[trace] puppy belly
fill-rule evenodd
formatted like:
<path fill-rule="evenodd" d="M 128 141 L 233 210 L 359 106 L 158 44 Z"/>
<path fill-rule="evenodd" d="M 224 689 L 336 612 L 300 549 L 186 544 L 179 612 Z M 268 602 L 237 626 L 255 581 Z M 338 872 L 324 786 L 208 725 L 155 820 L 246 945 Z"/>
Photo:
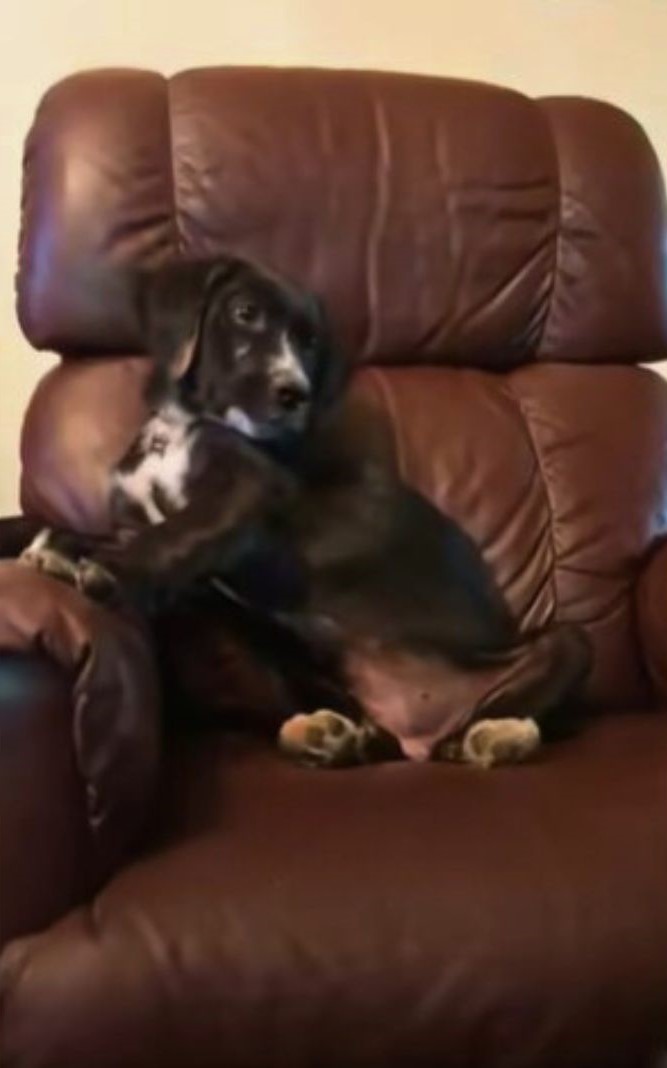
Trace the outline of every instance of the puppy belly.
<path fill-rule="evenodd" d="M 448 662 L 443 658 L 378 646 L 371 642 L 359 644 L 345 656 L 345 672 L 349 687 L 370 718 L 397 739 L 405 756 L 411 760 L 422 761 L 430 758 L 436 746 L 462 733 L 493 697 L 507 690 L 513 690 L 529 674 L 530 648 L 523 645 L 504 663 L 470 671 Z"/>
<path fill-rule="evenodd" d="M 396 737 L 406 757 L 413 760 L 428 760 L 435 744 L 465 729 L 477 702 L 471 692 L 469 681 L 463 679 L 462 673 L 439 659 L 388 649 L 377 650 L 367 646 L 361 646 L 348 653 L 345 659 L 345 673 L 352 692 L 367 714 L 376 724 Z"/>

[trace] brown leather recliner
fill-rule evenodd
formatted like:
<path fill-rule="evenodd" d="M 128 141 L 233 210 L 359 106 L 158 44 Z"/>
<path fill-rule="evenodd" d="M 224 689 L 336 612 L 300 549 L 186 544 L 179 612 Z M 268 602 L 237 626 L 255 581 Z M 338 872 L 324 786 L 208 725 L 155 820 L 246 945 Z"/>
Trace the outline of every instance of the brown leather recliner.
<path fill-rule="evenodd" d="M 384 419 L 387 441 L 406 476 L 473 533 L 526 628 L 557 618 L 584 623 L 595 647 L 595 666 L 588 693 L 592 721 L 579 737 L 551 746 L 533 764 L 486 773 L 447 764 L 395 764 L 321 773 L 287 764 L 262 732 L 271 689 L 228 637 L 195 618 L 170 633 L 170 662 L 194 696 L 162 731 L 155 654 L 143 628 L 8 560 L 0 566 L 0 860 L 4 948 L 0 969 L 0 1062 L 8 1068 L 338 1068 L 343 1065 L 574 1068 L 649 1065 L 667 1040 L 667 548 L 667 385 L 639 363 L 667 356 L 664 192 L 655 156 L 638 124 L 612 106 L 580 99 L 529 100 L 512 91 L 449 80 L 347 72 L 216 69 L 163 77 L 133 70 L 80 74 L 55 87 L 42 102 L 27 144 L 18 294 L 22 326 L 33 345 L 64 357 L 39 385 L 24 423 L 22 497 L 25 514 L 88 530 L 104 529 L 106 474 L 139 425 L 145 364 L 117 264 L 211 255 L 230 248 L 278 267 L 323 295 L 365 403 Z M 7 555 L 17 528 L 5 528 Z"/>

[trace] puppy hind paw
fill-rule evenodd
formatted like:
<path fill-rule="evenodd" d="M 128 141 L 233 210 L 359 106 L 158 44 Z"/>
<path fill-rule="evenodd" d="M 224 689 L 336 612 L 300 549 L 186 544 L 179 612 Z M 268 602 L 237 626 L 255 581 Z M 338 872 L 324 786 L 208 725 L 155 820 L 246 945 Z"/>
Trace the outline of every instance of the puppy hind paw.
<path fill-rule="evenodd" d="M 284 754 L 309 767 L 331 768 L 351 766 L 359 763 L 362 758 L 363 729 L 347 717 L 329 709 L 321 709 L 309 714 L 298 714 L 293 716 L 282 725 L 278 739 L 279 748 Z"/>
<path fill-rule="evenodd" d="M 505 718 L 503 719 L 487 719 L 476 722 L 466 731 L 460 746 L 460 759 L 471 765 L 487 769 L 496 766 L 526 762 L 539 749 L 541 742 L 541 735 L 539 726 L 535 720 L 528 718 Z"/>

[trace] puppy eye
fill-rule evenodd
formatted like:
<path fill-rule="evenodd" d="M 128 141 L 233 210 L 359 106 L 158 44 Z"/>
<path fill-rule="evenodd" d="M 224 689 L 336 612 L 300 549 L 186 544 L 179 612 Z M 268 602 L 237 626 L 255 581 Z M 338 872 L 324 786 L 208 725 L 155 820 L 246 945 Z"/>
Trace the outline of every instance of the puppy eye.
<path fill-rule="evenodd" d="M 261 309 L 257 304 L 246 298 L 239 297 L 231 301 L 229 307 L 229 311 L 230 317 L 234 323 L 241 326 L 258 328 L 263 324 L 263 314 Z"/>
<path fill-rule="evenodd" d="M 306 327 L 301 330 L 299 337 L 299 341 L 302 348 L 309 351 L 313 350 L 317 344 L 317 335 L 315 330 L 308 327 Z"/>

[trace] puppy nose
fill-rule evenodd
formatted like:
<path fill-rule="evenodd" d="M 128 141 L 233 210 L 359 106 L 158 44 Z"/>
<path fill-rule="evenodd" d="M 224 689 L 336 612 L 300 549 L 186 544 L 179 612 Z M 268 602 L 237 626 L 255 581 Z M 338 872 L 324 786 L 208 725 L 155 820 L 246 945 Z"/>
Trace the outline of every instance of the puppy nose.
<path fill-rule="evenodd" d="M 278 402 L 283 409 L 289 412 L 294 411 L 306 403 L 309 398 L 308 390 L 305 386 L 298 383 L 287 383 L 278 387 L 276 394 Z"/>

